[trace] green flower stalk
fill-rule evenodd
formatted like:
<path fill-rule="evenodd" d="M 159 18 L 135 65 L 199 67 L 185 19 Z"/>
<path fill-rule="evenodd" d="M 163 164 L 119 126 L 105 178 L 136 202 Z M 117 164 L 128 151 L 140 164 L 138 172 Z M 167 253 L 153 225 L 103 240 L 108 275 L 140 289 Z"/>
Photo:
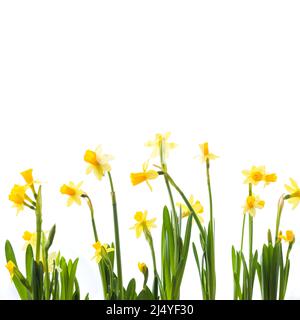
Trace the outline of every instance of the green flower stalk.
<path fill-rule="evenodd" d="M 167 190 L 170 200 L 172 216 L 171 222 L 173 227 L 175 240 L 174 243 L 174 263 L 177 264 L 178 262 L 178 244 L 179 230 L 179 226 L 178 219 L 175 207 L 175 205 L 169 181 L 165 175 L 164 174 L 164 178 Z M 168 153 L 168 149 L 169 143 L 167 143 L 168 136 L 162 136 L 159 140 L 160 159 L 162 171 L 167 172 L 166 156 Z"/>
<path fill-rule="evenodd" d="M 209 170 L 210 166 L 210 160 L 208 157 L 206 160 L 206 165 L 207 183 L 209 195 L 210 213 L 210 219 L 208 227 L 208 237 L 209 249 L 207 257 L 208 259 L 208 266 L 207 271 L 208 279 L 207 279 L 209 284 L 208 287 L 208 294 L 207 300 L 215 300 L 216 292 L 216 281 L 215 258 L 215 235 L 214 237 L 215 231 L 215 225 L 213 215 L 213 206 L 212 195 Z"/>
<path fill-rule="evenodd" d="M 146 143 L 146 146 L 153 148 L 151 156 L 152 158 L 159 157 L 160 161 L 160 166 L 156 166 L 162 171 L 158 172 L 152 170 L 148 170 L 148 164 L 143 166 L 143 172 L 137 173 L 133 173 L 130 175 L 132 184 L 136 185 L 142 182 L 146 182 L 152 191 L 152 188 L 149 183 L 149 180 L 156 179 L 159 174 L 163 174 L 166 187 L 169 198 L 171 210 L 169 211 L 166 205 L 163 210 L 163 222 L 161 236 L 161 282 L 159 282 L 160 293 L 162 299 L 173 299 L 178 300 L 180 297 L 180 288 L 186 262 L 190 239 L 191 225 L 192 217 L 188 219 L 188 223 L 186 225 L 184 241 L 181 236 L 182 222 L 182 209 L 180 205 L 180 214 L 178 216 L 175 206 L 174 198 L 172 192 L 172 184 L 168 176 L 168 172 L 166 160 L 169 154 L 169 151 L 175 148 L 176 144 L 168 141 L 170 134 L 169 132 L 165 134 L 156 134 L 154 141 L 150 141 Z"/>
<path fill-rule="evenodd" d="M 168 173 L 160 173 L 166 175 L 170 183 L 179 194 L 182 198 L 184 202 L 190 213 L 185 235 L 185 245 L 187 250 L 183 256 L 182 260 L 185 266 L 190 239 L 191 226 L 192 218 L 193 218 L 197 225 L 199 229 L 200 233 L 200 242 L 202 249 L 203 253 L 202 264 L 200 262 L 196 247 L 193 242 L 193 249 L 196 262 L 200 277 L 203 296 L 203 299 L 208 300 L 214 300 L 213 296 L 209 296 L 211 292 L 215 292 L 215 287 L 210 288 L 211 283 L 209 279 L 212 279 L 215 274 L 213 270 L 210 263 L 211 255 L 211 248 L 212 244 L 209 237 L 207 232 L 204 226 L 202 226 L 201 221 L 194 208 L 189 201 L 183 192 L 173 179 Z M 183 267 L 182 274 L 183 276 L 184 269 Z"/>
<path fill-rule="evenodd" d="M 118 287 L 119 292 L 119 296 L 122 301 L 123 297 L 123 284 L 121 256 L 120 240 L 119 231 L 118 217 L 117 210 L 116 193 L 115 195 L 114 187 L 110 171 L 108 171 L 108 175 L 111 189 L 111 193 L 113 212 L 114 225 L 115 235 L 115 245 L 117 265 L 118 283 L 119 289 Z"/>
<path fill-rule="evenodd" d="M 202 294 L 204 300 L 215 300 L 216 296 L 216 278 L 215 255 L 215 223 L 213 213 L 213 204 L 211 184 L 210 173 L 210 161 L 219 157 L 209 151 L 209 147 L 207 142 L 199 145 L 202 153 L 202 162 L 204 162 L 206 166 L 206 175 L 208 191 L 209 199 L 209 210 L 210 216 L 207 232 L 198 222 L 198 226 L 200 231 L 200 243 L 202 248 L 203 254 L 202 264 L 200 262 L 196 247 L 193 242 L 193 249 L 196 262 L 201 282 Z"/>
<path fill-rule="evenodd" d="M 87 194 L 82 191 L 81 197 L 85 199 L 86 199 L 88 207 L 89 207 L 91 216 L 91 220 L 94 237 L 95 244 L 99 242 L 99 240 L 94 214 L 94 210 L 92 202 L 90 198 Z M 110 296 L 109 291 L 105 266 L 101 263 L 98 263 L 98 266 L 100 274 L 102 285 L 104 298 L 106 299 Z M 65 185 L 61 188 L 61 192 L 63 193 L 63 187 L 67 185 Z"/>
<path fill-rule="evenodd" d="M 112 155 L 103 154 L 101 146 L 98 146 L 95 151 L 89 150 L 85 151 L 84 160 L 88 163 L 88 167 L 86 171 L 87 174 L 93 172 L 100 181 L 107 172 L 109 180 L 110 186 L 113 211 L 114 228 L 115 236 L 115 246 L 117 265 L 117 281 L 118 285 L 117 292 L 117 297 L 122 300 L 124 298 L 122 269 L 121 256 L 119 229 L 116 196 L 112 179 L 111 172 L 111 167 L 109 161 L 113 159 Z"/>
<path fill-rule="evenodd" d="M 37 236 L 36 249 L 36 261 L 39 262 L 40 260 L 41 241 L 42 231 L 42 205 L 41 190 L 41 186 L 40 186 L 38 191 L 38 195 L 37 195 L 35 212 L 36 216 L 36 232 Z"/>
<path fill-rule="evenodd" d="M 153 291 L 154 298 L 157 300 L 159 298 L 158 293 L 158 284 L 160 281 L 159 276 L 157 270 L 156 260 L 156 256 L 154 248 L 152 236 L 149 230 L 146 228 L 144 231 L 145 237 L 149 245 L 151 253 L 153 264 L 154 275 L 153 288 L 152 293 Z"/>

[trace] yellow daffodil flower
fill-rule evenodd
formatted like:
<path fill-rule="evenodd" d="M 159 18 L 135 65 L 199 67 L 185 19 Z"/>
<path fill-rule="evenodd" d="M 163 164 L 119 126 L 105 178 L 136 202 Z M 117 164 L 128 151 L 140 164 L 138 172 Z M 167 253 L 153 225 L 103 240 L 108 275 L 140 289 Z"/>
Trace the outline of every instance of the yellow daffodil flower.
<path fill-rule="evenodd" d="M 256 209 L 262 209 L 264 206 L 266 201 L 260 200 L 259 196 L 252 195 L 247 197 L 246 202 L 243 208 L 244 208 L 244 214 L 248 213 L 247 212 L 252 216 L 254 217 L 256 214 Z"/>
<path fill-rule="evenodd" d="M 277 181 L 277 175 L 274 173 L 270 173 L 272 174 L 266 174 L 264 177 L 265 186 L 269 185 L 269 184 Z"/>
<path fill-rule="evenodd" d="M 23 249 L 26 249 L 28 245 L 31 245 L 34 251 L 36 244 L 36 233 L 32 233 L 28 231 L 25 231 L 23 234 L 22 238 L 25 240 L 25 244 Z"/>
<path fill-rule="evenodd" d="M 13 278 L 14 274 L 15 270 L 14 272 L 16 266 L 15 265 L 11 260 L 9 260 L 5 267 L 6 267 L 10 274 L 11 278 Z"/>
<path fill-rule="evenodd" d="M 286 231 L 286 235 L 283 235 L 281 231 L 280 230 L 278 237 L 280 240 L 284 239 L 282 240 L 286 240 L 285 241 L 290 243 L 294 241 L 295 237 L 295 236 L 292 230 L 288 230 Z"/>
<path fill-rule="evenodd" d="M 162 150 L 164 154 L 164 158 L 167 158 L 169 154 L 169 150 L 175 149 L 174 148 L 178 145 L 175 143 L 171 142 L 167 142 L 171 134 L 172 133 L 168 132 L 165 134 L 159 134 L 159 133 L 155 135 L 155 139 L 153 141 L 149 141 L 145 143 L 145 146 L 148 147 L 152 147 L 153 149 L 151 156 L 153 158 L 158 157 L 156 156 L 160 155 L 161 147 L 162 145 Z"/>
<path fill-rule="evenodd" d="M 24 209 L 24 207 L 25 199 L 27 198 L 26 194 L 27 186 L 23 186 L 15 184 L 9 195 L 9 200 L 13 202 L 13 207 L 17 208 L 17 214 Z"/>
<path fill-rule="evenodd" d="M 137 223 L 132 227 L 129 229 L 135 229 L 136 235 L 137 239 L 138 238 L 141 236 L 142 232 L 149 231 L 150 231 L 151 228 L 156 227 L 155 223 L 154 223 L 156 220 L 156 218 L 150 219 L 152 220 L 147 220 L 147 216 L 148 212 L 146 211 L 143 212 L 139 211 L 140 212 L 136 212 L 134 218 L 135 219 Z"/>
<path fill-rule="evenodd" d="M 288 200 L 288 202 L 292 204 L 292 208 L 295 209 L 298 205 L 300 201 L 300 189 L 296 181 L 291 178 L 290 177 L 290 181 L 291 185 L 285 185 L 286 190 L 288 191 L 291 197 Z"/>
<path fill-rule="evenodd" d="M 28 186 L 31 186 L 34 182 L 33 176 L 32 173 L 33 170 L 32 169 L 28 169 L 28 170 L 21 172 L 21 174 L 25 181 Z"/>
<path fill-rule="evenodd" d="M 103 257 L 103 253 L 107 254 L 108 253 L 114 251 L 114 248 L 109 247 L 108 244 L 104 244 L 102 245 L 100 241 L 98 241 L 93 244 L 93 248 L 95 249 L 95 254 L 93 258 L 94 259 L 95 259 L 98 264 L 102 259 Z"/>
<path fill-rule="evenodd" d="M 193 195 L 191 195 L 189 199 L 189 202 L 192 207 L 197 215 L 202 224 L 204 221 L 203 217 L 201 215 L 204 211 L 204 209 L 199 200 L 196 200 L 195 202 Z M 182 216 L 183 218 L 189 216 L 191 213 L 187 206 L 185 204 L 181 203 L 176 203 L 177 206 L 181 208 Z"/>
<path fill-rule="evenodd" d="M 218 158 L 218 156 L 214 154 L 209 152 L 209 149 L 208 142 L 206 142 L 202 144 L 199 144 L 200 149 L 202 153 L 201 158 L 202 158 L 202 162 L 206 162 L 208 160 L 213 160 L 217 158 Z"/>
<path fill-rule="evenodd" d="M 83 183 L 84 182 L 80 182 L 80 183 L 76 185 L 72 182 L 71 182 L 67 185 L 65 184 L 61 186 L 60 191 L 62 194 L 70 196 L 69 197 L 67 201 L 67 206 L 69 206 L 73 204 L 74 202 L 78 204 L 79 205 L 81 205 L 81 195 L 84 194 L 84 191 L 80 189 Z"/>
<path fill-rule="evenodd" d="M 251 166 L 253 167 L 249 170 L 243 170 L 242 172 L 243 174 L 246 178 L 244 182 L 244 183 L 249 184 L 257 185 L 259 182 L 264 181 L 265 177 L 265 166 Z"/>
<path fill-rule="evenodd" d="M 138 267 L 140 272 L 144 274 L 147 270 L 148 269 L 146 264 L 144 263 L 142 263 L 138 262 Z"/>
<path fill-rule="evenodd" d="M 96 177 L 100 180 L 101 180 L 105 173 L 111 170 L 111 165 L 110 167 L 109 161 L 113 159 L 112 155 L 103 154 L 101 146 L 98 146 L 95 151 L 88 150 L 85 152 L 84 159 L 89 165 L 86 170 L 87 175 L 93 171 Z"/>
<path fill-rule="evenodd" d="M 148 161 L 143 164 L 143 172 L 135 173 L 131 173 L 130 176 L 131 182 L 133 186 L 137 185 L 143 182 L 146 182 L 150 190 L 152 191 L 152 187 L 149 182 L 149 180 L 157 179 L 156 178 L 160 175 L 154 170 L 148 170 Z"/>

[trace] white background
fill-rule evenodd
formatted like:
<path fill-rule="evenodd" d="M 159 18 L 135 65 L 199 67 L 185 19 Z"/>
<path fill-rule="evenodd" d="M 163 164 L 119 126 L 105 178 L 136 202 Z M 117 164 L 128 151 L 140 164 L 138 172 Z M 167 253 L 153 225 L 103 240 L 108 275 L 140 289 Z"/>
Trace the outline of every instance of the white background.
<path fill-rule="evenodd" d="M 58 224 L 54 249 L 71 258 L 80 257 L 78 275 L 82 293 L 89 292 L 92 299 L 102 298 L 99 276 L 95 262 L 90 260 L 94 253 L 92 231 L 87 206 L 65 207 L 66 198 L 59 194 L 60 185 L 71 180 L 77 182 L 84 180 L 84 188 L 94 200 L 98 228 L 102 242 L 113 241 L 113 228 L 108 179 L 99 182 L 92 176 L 86 176 L 83 156 L 86 149 L 102 144 L 106 152 L 115 155 L 112 168 L 118 200 L 124 277 L 126 284 L 131 277 L 136 277 L 141 287 L 142 277 L 137 268 L 138 261 L 144 261 L 151 267 L 150 253 L 145 239 L 137 239 L 130 229 L 135 211 L 148 209 L 150 217 L 157 217 L 159 227 L 153 231 L 157 253 L 159 248 L 162 206 L 169 203 L 162 178 L 153 183 L 154 190 L 151 194 L 146 185 L 132 187 L 129 178 L 130 172 L 139 170 L 151 152 L 143 144 L 158 132 L 172 131 L 171 139 L 179 145 L 169 158 L 169 170 L 188 195 L 192 193 L 204 204 L 206 223 L 208 219 L 208 202 L 204 167 L 194 156 L 199 154 L 198 144 L 208 140 L 212 151 L 221 157 L 211 165 L 211 171 L 216 220 L 217 298 L 232 299 L 231 244 L 239 245 L 242 219 L 242 205 L 248 191 L 240 171 L 254 165 L 266 165 L 268 170 L 278 174 L 278 182 L 266 188 L 260 187 L 256 190 L 266 202 L 265 210 L 259 211 L 255 220 L 255 247 L 261 247 L 269 226 L 274 230 L 277 200 L 290 176 L 300 182 L 299 159 L 299 88 L 300 82 L 299 1 L 50 1 L 11 1 L 0 1 L 0 146 L 1 150 L 0 181 L 0 299 L 12 299 L 17 297 L 5 267 L 4 242 L 8 238 L 13 242 L 19 262 L 24 258 L 22 234 L 24 230 L 34 231 L 35 222 L 33 213 L 26 210 L 17 217 L 8 200 L 8 195 L 14 183 L 21 183 L 19 172 L 32 167 L 36 178 L 42 181 L 44 201 L 44 229 L 49 230 L 53 223 Z M 191 251 L 182 287 L 182 298 L 201 299 L 200 283 Z M 291 274 L 286 298 L 300 298 L 300 247 L 297 240 L 291 258 Z M 300 207 L 293 212 L 287 204 L 283 214 L 282 229 L 291 228 L 300 235 Z M 198 235 L 194 227 L 193 239 L 198 242 Z M 260 298 L 257 282 L 255 297 Z"/>

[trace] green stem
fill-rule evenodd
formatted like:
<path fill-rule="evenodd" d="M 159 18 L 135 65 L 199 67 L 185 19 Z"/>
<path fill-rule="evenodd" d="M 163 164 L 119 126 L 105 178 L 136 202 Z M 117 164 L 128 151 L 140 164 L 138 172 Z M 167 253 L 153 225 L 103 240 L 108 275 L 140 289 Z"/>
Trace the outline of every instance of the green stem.
<path fill-rule="evenodd" d="M 81 198 L 82 197 L 86 199 L 89 209 L 90 209 L 92 226 L 93 230 L 94 238 L 95 242 L 98 242 L 99 240 L 95 221 L 94 216 L 94 210 L 91 199 L 90 198 L 87 194 L 82 194 Z M 103 267 L 99 262 L 98 267 L 102 283 L 102 284 L 104 299 L 107 299 L 108 289 L 107 285 L 107 281 L 104 268 Z"/>
<path fill-rule="evenodd" d="M 175 241 L 174 242 L 174 260 L 176 265 L 178 262 L 179 257 L 178 248 L 178 240 L 179 228 L 178 219 L 176 213 L 175 205 L 169 181 L 166 176 L 165 174 L 164 178 L 170 200 L 172 211 L 172 221 Z M 160 145 L 160 156 L 161 166 L 164 172 L 167 172 L 167 166 L 164 157 L 164 144 L 163 141 Z"/>
<path fill-rule="evenodd" d="M 249 288 L 248 297 L 249 300 L 252 300 L 252 295 L 253 291 L 252 284 L 253 280 L 252 279 L 252 271 L 253 265 L 252 267 L 253 251 L 253 218 L 249 213 L 249 280 L 248 284 Z M 252 196 L 252 185 L 250 182 L 249 187 L 249 196 Z"/>
<path fill-rule="evenodd" d="M 210 167 L 209 159 L 207 159 L 206 162 L 206 169 L 207 181 L 209 196 L 210 213 L 210 219 L 211 223 L 214 223 L 213 218 L 213 206 L 212 195 L 210 179 L 209 167 Z"/>
<path fill-rule="evenodd" d="M 210 212 L 209 232 L 208 234 L 210 238 L 210 244 L 211 242 L 210 251 L 207 255 L 208 259 L 209 273 L 208 271 L 209 289 L 210 300 L 215 300 L 216 282 L 215 261 L 215 253 L 214 232 L 214 227 L 213 208 L 212 193 L 211 188 L 210 175 L 209 171 L 210 165 L 209 159 L 207 159 L 206 162 L 206 167 L 207 183 L 209 196 Z"/>
<path fill-rule="evenodd" d="M 193 216 L 194 220 L 195 220 L 200 231 L 201 235 L 203 239 L 206 239 L 206 234 L 205 230 L 202 225 L 196 213 L 183 192 L 167 172 L 163 172 L 162 174 L 164 174 L 167 178 L 171 184 L 180 195 L 191 213 Z"/>
<path fill-rule="evenodd" d="M 251 263 L 253 255 L 253 218 L 249 213 L 249 266 L 251 266 Z M 249 196 L 252 196 L 252 185 L 250 182 L 249 187 Z"/>
<path fill-rule="evenodd" d="M 23 202 L 24 205 L 29 208 L 33 210 L 36 210 L 35 206 L 32 206 L 25 202 Z"/>
<path fill-rule="evenodd" d="M 114 225 L 115 235 L 115 241 L 116 253 L 117 265 L 118 283 L 120 298 L 122 301 L 123 297 L 123 285 L 122 274 L 121 253 L 120 243 L 119 230 L 117 209 L 117 206 L 116 197 L 113 184 L 112 177 L 110 172 L 108 172 L 108 175 L 111 189 L 111 193 L 113 212 Z"/>
<path fill-rule="evenodd" d="M 275 239 L 275 243 L 277 242 L 278 238 L 279 229 L 281 217 L 284 205 L 284 201 L 285 199 L 284 195 L 282 195 L 279 200 L 278 203 L 278 207 L 276 221 Z"/>
<path fill-rule="evenodd" d="M 159 280 L 157 269 L 156 260 L 155 249 L 154 251 L 153 240 L 151 234 L 149 231 L 150 230 L 145 230 L 145 235 L 146 239 L 149 244 L 149 248 L 150 247 L 153 264 L 154 274 L 154 279 L 153 292 L 155 299 L 158 299 L 158 278 Z"/>
<path fill-rule="evenodd" d="M 49 274 L 48 259 L 48 251 L 46 250 L 44 250 L 44 260 L 45 278 L 45 300 L 50 300 L 50 278 Z"/>
<path fill-rule="evenodd" d="M 242 226 L 242 230 L 241 243 L 240 252 L 244 251 L 243 250 L 244 235 L 245 223 L 246 218 L 246 214 L 244 214 Z"/>
<path fill-rule="evenodd" d="M 87 194 L 83 194 L 82 197 L 85 198 L 86 198 L 90 211 L 91 215 L 91 219 L 92 225 L 94 236 L 95 242 L 98 242 L 99 240 L 99 239 L 96 226 L 94 216 L 94 209 L 90 198 Z"/>
<path fill-rule="evenodd" d="M 36 232 L 37 236 L 36 245 L 36 261 L 38 262 L 40 261 L 40 257 L 41 241 L 42 223 L 42 216 L 40 210 L 36 209 Z"/>

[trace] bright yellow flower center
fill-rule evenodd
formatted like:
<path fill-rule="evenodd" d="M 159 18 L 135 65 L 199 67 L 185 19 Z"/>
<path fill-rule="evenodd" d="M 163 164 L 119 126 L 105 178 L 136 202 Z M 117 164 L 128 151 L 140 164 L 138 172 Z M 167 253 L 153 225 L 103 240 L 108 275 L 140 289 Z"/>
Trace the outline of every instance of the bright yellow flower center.
<path fill-rule="evenodd" d="M 21 174 L 27 184 L 29 185 L 33 184 L 34 180 L 33 179 L 32 171 L 33 171 L 32 169 L 28 169 L 28 170 L 21 172 Z"/>
<path fill-rule="evenodd" d="M 246 202 L 247 200 L 247 205 L 249 209 L 251 209 L 255 207 L 255 202 L 256 200 L 254 196 L 248 196 Z"/>
<path fill-rule="evenodd" d="M 208 144 L 206 141 L 203 145 L 203 155 L 206 156 L 209 154 L 209 149 Z"/>
<path fill-rule="evenodd" d="M 134 218 L 136 221 L 141 223 L 142 221 L 143 223 L 144 217 L 143 212 L 136 212 Z"/>
<path fill-rule="evenodd" d="M 264 177 L 262 173 L 258 171 L 254 171 L 256 172 L 251 173 L 251 176 L 252 180 L 257 182 L 262 181 Z"/>
<path fill-rule="evenodd" d="M 17 204 L 23 204 L 24 200 L 25 200 L 25 196 L 26 188 L 25 186 L 15 185 L 14 186 L 12 189 L 10 194 L 9 195 L 9 200 Z"/>
<path fill-rule="evenodd" d="M 98 241 L 93 244 L 93 248 L 97 251 L 100 251 L 102 246 L 103 245 L 99 242 L 101 241 Z"/>
<path fill-rule="evenodd" d="M 12 278 L 14 274 L 14 271 L 15 265 L 10 259 L 6 265 L 6 267 L 9 272 Z"/>
<path fill-rule="evenodd" d="M 31 232 L 27 231 L 25 231 L 23 235 L 23 239 L 26 241 L 30 241 L 32 238 L 33 234 Z"/>
<path fill-rule="evenodd" d="M 90 150 L 87 150 L 84 156 L 84 160 L 89 163 L 96 166 L 99 165 L 99 164 L 97 160 L 97 156 L 95 152 Z"/>
<path fill-rule="evenodd" d="M 76 193 L 75 189 L 65 184 L 61 187 L 60 191 L 63 195 L 64 194 L 71 196 L 75 195 Z"/>

